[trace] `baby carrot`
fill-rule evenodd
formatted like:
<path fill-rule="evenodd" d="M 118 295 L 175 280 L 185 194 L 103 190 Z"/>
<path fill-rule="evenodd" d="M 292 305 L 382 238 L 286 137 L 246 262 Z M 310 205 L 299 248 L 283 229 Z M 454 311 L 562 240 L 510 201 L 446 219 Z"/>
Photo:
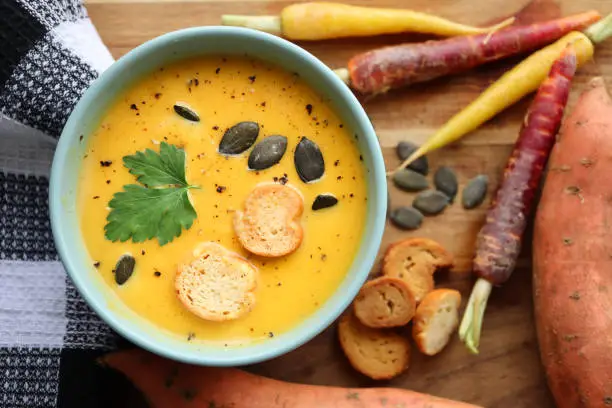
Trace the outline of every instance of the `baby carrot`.
<path fill-rule="evenodd" d="M 309 2 L 289 5 L 282 10 L 279 16 L 256 16 L 222 15 L 222 24 L 227 25 L 247 27 L 279 35 L 291 40 L 317 40 L 348 37 L 359 37 L 406 32 L 414 32 L 444 36 L 454 36 L 487 33 L 512 24 L 514 18 L 508 19 L 499 24 L 489 27 L 476 27 L 462 24 L 430 14 L 404 9 L 400 9 L 365 7 L 329 2 Z"/>
<path fill-rule="evenodd" d="M 588 11 L 559 19 L 523 26 L 513 26 L 493 33 L 455 37 L 418 43 L 409 43 L 384 47 L 358 54 L 350 59 L 346 68 L 342 68 L 335 71 L 350 87 L 361 94 L 372 95 L 383 93 L 390 89 L 398 88 L 420 82 L 428 81 L 442 76 L 461 72 L 486 63 L 540 48 L 560 38 L 571 31 L 583 29 L 599 20 L 602 16 L 596 11 Z"/>
<path fill-rule="evenodd" d="M 541 83 L 546 77 L 553 63 L 567 45 L 572 44 L 577 56 L 577 65 L 581 66 L 592 58 L 594 51 L 594 45 L 608 38 L 612 33 L 612 13 L 591 26 L 583 33 L 574 31 L 569 33 L 554 43 L 534 53 L 506 73 L 484 91 L 471 103 L 448 121 L 396 169 L 390 173 L 391 175 L 408 165 L 413 161 L 425 154 L 457 140 L 466 134 L 474 130 L 487 121 L 528 94 L 536 90 Z"/>
<path fill-rule="evenodd" d="M 525 119 L 512 153 L 505 168 L 500 186 L 493 202 L 487 213 L 486 220 L 478 235 L 476 245 L 476 253 L 473 263 L 474 272 L 479 276 L 471 295 L 459 331 L 460 337 L 472 353 L 477 353 L 483 317 L 487 301 L 493 285 L 500 285 L 507 281 L 514 269 L 521 247 L 521 240 L 530 214 L 535 202 L 535 194 L 549 156 L 555 142 L 577 65 L 577 58 L 571 44 L 553 64 L 548 76 L 540 86 L 536 95 L 526 114 Z"/>

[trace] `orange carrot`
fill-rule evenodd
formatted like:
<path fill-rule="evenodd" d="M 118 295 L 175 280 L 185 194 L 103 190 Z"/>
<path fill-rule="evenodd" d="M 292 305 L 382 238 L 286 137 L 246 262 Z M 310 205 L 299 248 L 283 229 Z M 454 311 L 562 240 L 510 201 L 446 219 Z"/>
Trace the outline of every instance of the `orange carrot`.
<path fill-rule="evenodd" d="M 555 20 L 529 25 L 511 27 L 489 34 L 456 37 L 443 40 L 432 40 L 421 43 L 411 43 L 385 47 L 359 54 L 349 60 L 347 69 L 335 70 L 354 90 L 363 94 L 378 94 L 393 89 L 451 74 L 458 73 L 483 64 L 535 49 L 552 42 L 573 30 L 580 30 L 602 18 L 598 11 L 588 11 L 582 13 Z"/>
<path fill-rule="evenodd" d="M 527 113 L 517 141 L 504 171 L 502 180 L 493 202 L 487 213 L 486 220 L 478 235 L 476 245 L 476 253 L 473 263 L 474 272 L 479 276 L 471 295 L 459 331 L 460 337 L 472 352 L 477 353 L 484 310 L 493 285 L 501 285 L 509 278 L 513 270 L 521 248 L 521 240 L 530 214 L 534 206 L 536 190 L 554 143 L 561 122 L 571 86 L 571 82 L 577 68 L 577 56 L 571 44 L 554 63 L 547 78 L 543 81 Z"/>
<path fill-rule="evenodd" d="M 515 18 L 510 18 L 494 26 L 481 28 L 462 24 L 430 14 L 404 9 L 365 7 L 329 2 L 308 2 L 292 4 L 286 7 L 281 11 L 280 16 L 258 16 L 222 15 L 222 24 L 227 25 L 247 27 L 275 34 L 291 40 L 317 40 L 348 37 L 357 37 L 406 32 L 414 32 L 444 36 L 451 36 L 487 33 L 512 24 Z"/>
<path fill-rule="evenodd" d="M 231 368 L 217 368 L 187 365 L 163 358 L 140 349 L 132 349 L 107 354 L 100 359 L 101 363 L 123 373 L 147 398 L 153 408 L 202 408 L 221 407 L 244 408 L 343 408 L 360 407 L 451 408 L 482 408 L 471 404 L 440 398 L 407 390 L 388 388 L 347 388 L 298 384 L 285 382 L 267 378 Z"/>

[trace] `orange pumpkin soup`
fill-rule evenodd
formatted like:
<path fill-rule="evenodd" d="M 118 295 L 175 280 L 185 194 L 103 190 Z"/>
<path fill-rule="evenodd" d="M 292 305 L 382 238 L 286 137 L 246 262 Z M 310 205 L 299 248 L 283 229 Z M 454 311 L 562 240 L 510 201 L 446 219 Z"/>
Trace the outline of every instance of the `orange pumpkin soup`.
<path fill-rule="evenodd" d="M 126 91 L 105 114 L 98 128 L 89 139 L 79 184 L 79 207 L 82 232 L 92 261 L 110 288 L 135 312 L 160 328 L 188 340 L 240 344 L 265 339 L 288 330 L 310 315 L 330 297 L 344 278 L 358 249 L 364 226 L 367 206 L 365 172 L 354 138 L 328 104 L 296 75 L 258 60 L 241 57 L 208 57 L 182 61 L 155 71 Z M 163 145 L 184 152 L 186 179 L 191 186 L 187 193 L 196 215 L 191 225 L 183 225 L 178 236 L 165 243 L 155 238 L 134 242 L 134 237 L 110 240 L 105 230 L 112 205 L 111 200 L 128 185 L 138 185 L 138 172 L 130 171 L 123 158 L 148 150 L 159 154 Z M 177 269 L 202 241 L 213 241 L 249 260 L 258 270 L 255 305 L 250 312 L 238 319 L 220 322 L 208 321 L 192 313 L 179 301 L 175 288 Z M 303 240 L 297 250 L 285 256 L 268 258 L 252 254 L 242 247 L 233 226 L 234 212 L 242 209 L 246 198 L 254 188 L 264 182 L 287 184 L 299 190 L 305 202 L 301 221 Z M 326 165 L 323 176 L 311 182 L 304 182 L 296 170 L 295 149 L 304 136 L 319 147 Z M 219 145 L 227 129 L 245 120 L 259 125 L 259 134 L 252 147 L 239 155 L 220 154 Z M 286 151 L 279 162 L 262 170 L 251 170 L 247 163 L 249 154 L 259 142 L 274 134 L 287 137 Z M 121 284 L 117 283 L 117 262 L 126 253 L 135 260 L 132 274 Z M 313 203 L 318 195 L 331 194 L 339 201 L 330 207 L 314 210 Z M 133 223 L 123 218 L 118 224 L 123 228 Z M 139 188 L 150 188 L 144 182 Z"/>

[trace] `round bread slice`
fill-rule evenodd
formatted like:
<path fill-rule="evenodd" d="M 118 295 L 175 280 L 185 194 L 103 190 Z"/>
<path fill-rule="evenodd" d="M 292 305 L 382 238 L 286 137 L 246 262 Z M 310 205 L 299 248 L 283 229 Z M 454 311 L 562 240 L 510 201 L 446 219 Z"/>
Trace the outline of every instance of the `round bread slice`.
<path fill-rule="evenodd" d="M 341 346 L 350 363 L 356 370 L 369 377 L 376 380 L 382 380 L 394 378 L 406 370 L 409 366 L 410 354 L 410 344 L 408 339 L 389 330 L 370 328 L 360 323 L 353 313 L 346 313 L 340 320 L 338 328 L 338 335 Z"/>
<path fill-rule="evenodd" d="M 439 269 L 452 267 L 453 263 L 452 257 L 443 247 L 433 240 L 424 238 L 410 238 L 391 244 L 388 248 L 383 258 L 382 269 L 383 275 L 400 278 L 405 281 L 413 295 L 417 303 L 420 303 L 426 294 L 433 290 L 434 284 L 433 275 L 435 271 Z"/>
<path fill-rule="evenodd" d="M 404 281 L 394 277 L 382 276 L 366 283 L 361 289 L 354 301 L 353 306 L 355 315 L 364 325 L 374 328 L 382 328 L 399 327 L 408 324 L 414 315 L 416 308 L 416 302 L 412 293 Z"/>
<path fill-rule="evenodd" d="M 257 268 L 239 255 L 214 242 L 203 242 L 193 252 L 194 260 L 189 263 L 180 265 L 175 281 L 178 298 L 189 311 L 204 319 L 212 321 L 224 321 L 237 319 L 245 315 L 253 308 L 256 298 L 254 292 L 256 288 L 258 272 Z"/>
<path fill-rule="evenodd" d="M 234 228 L 240 243 L 245 249 L 254 254 L 266 257 L 280 257 L 294 252 L 301 244 L 303 237 L 303 229 L 300 222 L 300 218 L 303 212 L 303 199 L 300 193 L 294 188 L 287 185 L 266 183 L 258 186 L 253 189 L 246 199 L 243 211 L 237 211 L 234 220 Z"/>
<path fill-rule="evenodd" d="M 424 354 L 431 356 L 440 352 L 448 343 L 452 335 L 458 327 L 459 321 L 459 314 L 458 310 L 461 302 L 461 295 L 458 291 L 451 289 L 436 289 L 427 294 L 417 308 L 413 321 L 413 329 L 412 334 L 418 348 Z"/>

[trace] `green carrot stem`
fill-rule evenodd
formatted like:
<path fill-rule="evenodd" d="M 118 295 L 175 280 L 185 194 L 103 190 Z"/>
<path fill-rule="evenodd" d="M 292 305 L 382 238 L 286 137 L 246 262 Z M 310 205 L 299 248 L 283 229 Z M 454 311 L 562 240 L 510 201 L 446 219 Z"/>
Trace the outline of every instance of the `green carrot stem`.
<path fill-rule="evenodd" d="M 349 84 L 350 80 L 349 73 L 348 69 L 344 68 L 340 68 L 335 70 L 334 71 L 334 72 L 344 83 Z"/>
<path fill-rule="evenodd" d="M 474 354 L 478 354 L 478 349 L 483 319 L 488 299 L 492 290 L 492 283 L 480 277 L 475 284 L 469 299 L 459 330 L 459 337 L 466 345 L 469 350 Z"/>
<path fill-rule="evenodd" d="M 584 29 L 584 33 L 595 45 L 603 41 L 612 36 L 612 12 L 604 18 L 593 24 L 585 30 Z"/>
<path fill-rule="evenodd" d="M 244 27 L 254 29 L 276 35 L 281 36 L 282 34 L 281 20 L 279 16 L 255 16 L 233 15 L 223 15 L 221 19 L 222 25 Z"/>

